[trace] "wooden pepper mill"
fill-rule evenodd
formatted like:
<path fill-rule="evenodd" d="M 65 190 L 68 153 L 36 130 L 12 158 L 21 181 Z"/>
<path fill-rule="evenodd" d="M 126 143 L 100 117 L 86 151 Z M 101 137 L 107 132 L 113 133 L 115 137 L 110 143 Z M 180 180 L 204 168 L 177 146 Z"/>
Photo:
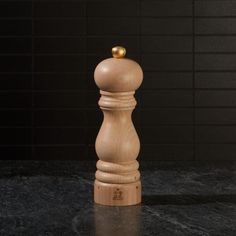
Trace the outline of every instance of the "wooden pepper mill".
<path fill-rule="evenodd" d="M 104 60 L 97 65 L 94 74 L 95 81 L 100 90 L 101 97 L 98 103 L 103 112 L 104 119 L 96 140 L 95 147 L 99 159 L 97 163 L 97 170 L 95 175 L 96 179 L 94 185 L 94 201 L 99 204 L 117 206 L 134 205 L 141 202 L 141 184 L 140 179 L 139 164 L 136 159 L 139 153 L 140 147 L 139 139 L 131 119 L 131 114 L 137 103 L 134 97 L 135 91 L 141 85 L 143 78 L 143 73 L 141 67 L 135 61 L 125 58 L 126 51 L 125 48 L 117 46 L 112 49 L 113 58 L 109 58 Z"/>

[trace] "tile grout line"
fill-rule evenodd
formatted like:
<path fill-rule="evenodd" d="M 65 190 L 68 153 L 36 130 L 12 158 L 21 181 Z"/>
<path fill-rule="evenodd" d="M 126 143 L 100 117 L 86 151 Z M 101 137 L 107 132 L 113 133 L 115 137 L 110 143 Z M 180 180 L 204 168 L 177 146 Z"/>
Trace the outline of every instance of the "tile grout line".
<path fill-rule="evenodd" d="M 89 82 L 88 64 L 88 1 L 85 1 L 84 4 L 85 10 L 84 8 L 85 20 L 85 56 L 85 69 L 86 86 L 86 90 L 85 97 L 86 95 L 86 100 L 88 100 L 89 92 L 88 94 Z M 88 125 L 88 113 L 86 110 L 84 115 L 85 121 L 85 128 L 84 126 L 85 136 L 86 136 L 85 139 L 85 158 L 89 159 L 89 148 Z"/>
<path fill-rule="evenodd" d="M 193 17 L 190 15 L 171 15 L 167 16 L 153 15 L 141 15 L 147 19 L 174 19 L 190 19 Z M 75 17 L 64 16 L 60 17 L 40 17 L 34 17 L 34 19 L 38 21 L 53 20 L 65 20 L 63 21 L 70 20 L 82 20 L 86 19 L 86 15 L 85 17 L 81 16 Z M 111 19 L 118 19 L 121 17 L 124 19 L 135 18 L 133 17 L 137 18 L 137 16 L 135 15 L 128 15 L 130 16 L 124 15 L 114 16 L 110 15 L 106 16 L 94 16 L 88 15 L 89 18 L 93 20 L 106 20 L 108 16 Z M 210 16 L 204 15 L 195 15 L 195 18 L 202 19 L 235 19 L 236 17 L 236 15 L 208 15 Z M 30 17 L 0 17 L 0 22 L 8 20 L 8 21 L 21 20 L 29 20 L 32 18 Z"/>
<path fill-rule="evenodd" d="M 137 40 L 138 40 L 138 47 L 139 51 L 138 56 L 139 62 L 142 68 L 142 54 L 141 37 L 141 23 L 142 19 L 141 8 L 141 1 L 143 0 L 138 0 L 137 3 L 137 11 L 139 19 L 139 29 L 138 33 L 139 32 Z M 138 121 L 140 125 L 139 124 L 140 130 L 141 133 L 142 131 L 142 116 L 143 118 L 142 112 L 138 111 Z M 142 86 L 141 84 L 140 93 L 140 99 L 139 103 L 141 104 L 136 104 L 142 108 L 142 99 L 143 97 Z M 142 139 L 141 142 L 142 144 Z"/>
<path fill-rule="evenodd" d="M 34 146 L 34 114 L 35 106 L 34 95 L 35 91 L 34 86 L 34 0 L 31 0 L 32 4 L 32 9 L 31 7 L 32 13 L 32 18 L 31 16 L 32 26 L 32 33 L 31 40 L 32 46 L 31 44 L 32 56 L 31 60 L 32 66 L 31 64 L 32 70 L 32 81 L 31 85 L 32 89 L 31 94 L 32 103 L 31 118 L 31 152 L 31 158 L 34 159 L 34 155 L 35 151 Z"/>
<path fill-rule="evenodd" d="M 192 85 L 193 87 L 193 160 L 196 161 L 196 118 L 195 120 L 196 114 L 196 109 L 195 104 L 196 106 L 195 97 L 195 0 L 192 0 L 192 61 L 193 59 L 192 64 L 193 70 L 192 74 L 193 78 L 192 77 L 193 81 L 192 80 L 193 85 Z"/>
<path fill-rule="evenodd" d="M 86 38 L 87 36 L 84 34 L 76 34 L 78 35 L 68 34 L 61 35 L 57 34 L 51 35 L 45 34 L 41 34 L 43 35 L 36 35 L 33 37 L 37 39 L 42 38 Z M 90 34 L 87 38 L 103 38 L 104 36 L 108 38 L 115 37 L 131 38 L 135 38 L 137 36 L 135 33 L 129 34 L 125 33 L 127 34 Z M 180 34 L 172 33 L 166 34 L 168 33 L 162 33 L 158 34 L 156 33 L 150 34 L 152 33 L 147 33 L 142 35 L 144 37 L 172 37 L 170 36 L 179 37 L 191 37 L 193 33 L 182 33 Z M 195 36 L 206 37 L 235 37 L 236 33 L 195 33 Z M 30 34 L 24 35 L 14 35 L 10 34 L 8 35 L 0 35 L 0 39 L 3 38 L 30 38 L 31 36 Z"/>

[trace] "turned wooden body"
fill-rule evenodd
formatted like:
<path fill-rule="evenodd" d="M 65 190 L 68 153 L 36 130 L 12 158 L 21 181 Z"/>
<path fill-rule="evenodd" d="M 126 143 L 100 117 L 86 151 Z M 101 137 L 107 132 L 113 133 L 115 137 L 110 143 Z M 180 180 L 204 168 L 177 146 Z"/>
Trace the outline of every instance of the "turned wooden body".
<path fill-rule="evenodd" d="M 136 105 L 136 101 L 134 97 L 135 90 L 139 87 L 142 81 L 143 75 L 141 67 L 135 62 L 131 60 L 121 57 L 116 58 L 110 58 L 103 61 L 96 67 L 94 74 L 95 81 L 100 89 L 101 97 L 99 101 L 99 105 L 103 112 L 104 119 L 96 140 L 95 147 L 99 160 L 97 164 L 96 178 L 94 186 L 94 199 L 96 203 L 107 205 L 133 205 L 141 202 L 141 187 L 139 165 L 136 159 L 139 153 L 140 147 L 139 139 L 131 119 L 132 112 Z"/>

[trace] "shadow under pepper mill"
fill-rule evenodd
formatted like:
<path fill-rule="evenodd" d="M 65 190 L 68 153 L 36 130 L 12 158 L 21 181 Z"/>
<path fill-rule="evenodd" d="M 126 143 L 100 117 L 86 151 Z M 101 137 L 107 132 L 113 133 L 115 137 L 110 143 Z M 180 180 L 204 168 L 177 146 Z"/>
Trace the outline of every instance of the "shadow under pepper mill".
<path fill-rule="evenodd" d="M 95 81 L 100 90 L 101 97 L 98 103 L 103 112 L 104 117 L 103 122 L 97 137 L 95 145 L 96 152 L 99 159 L 96 164 L 97 170 L 95 175 L 96 179 L 94 185 L 94 200 L 97 204 L 119 206 L 134 205 L 141 202 L 141 184 L 140 179 L 139 164 L 136 159 L 139 153 L 140 147 L 140 142 L 131 118 L 132 112 L 137 103 L 134 97 L 135 91 L 141 85 L 143 78 L 143 73 L 139 64 L 132 60 L 125 58 L 126 50 L 122 47 L 118 46 L 111 49 L 113 57 L 106 59 L 99 63 L 95 69 L 94 76 Z"/>

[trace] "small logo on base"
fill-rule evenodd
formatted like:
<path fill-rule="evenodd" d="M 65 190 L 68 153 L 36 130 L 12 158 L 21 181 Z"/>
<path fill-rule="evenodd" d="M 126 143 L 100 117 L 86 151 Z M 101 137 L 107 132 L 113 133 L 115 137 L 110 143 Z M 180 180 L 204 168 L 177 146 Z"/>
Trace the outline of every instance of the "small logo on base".
<path fill-rule="evenodd" d="M 116 189 L 113 194 L 113 200 L 123 200 L 123 193 L 120 189 Z"/>

